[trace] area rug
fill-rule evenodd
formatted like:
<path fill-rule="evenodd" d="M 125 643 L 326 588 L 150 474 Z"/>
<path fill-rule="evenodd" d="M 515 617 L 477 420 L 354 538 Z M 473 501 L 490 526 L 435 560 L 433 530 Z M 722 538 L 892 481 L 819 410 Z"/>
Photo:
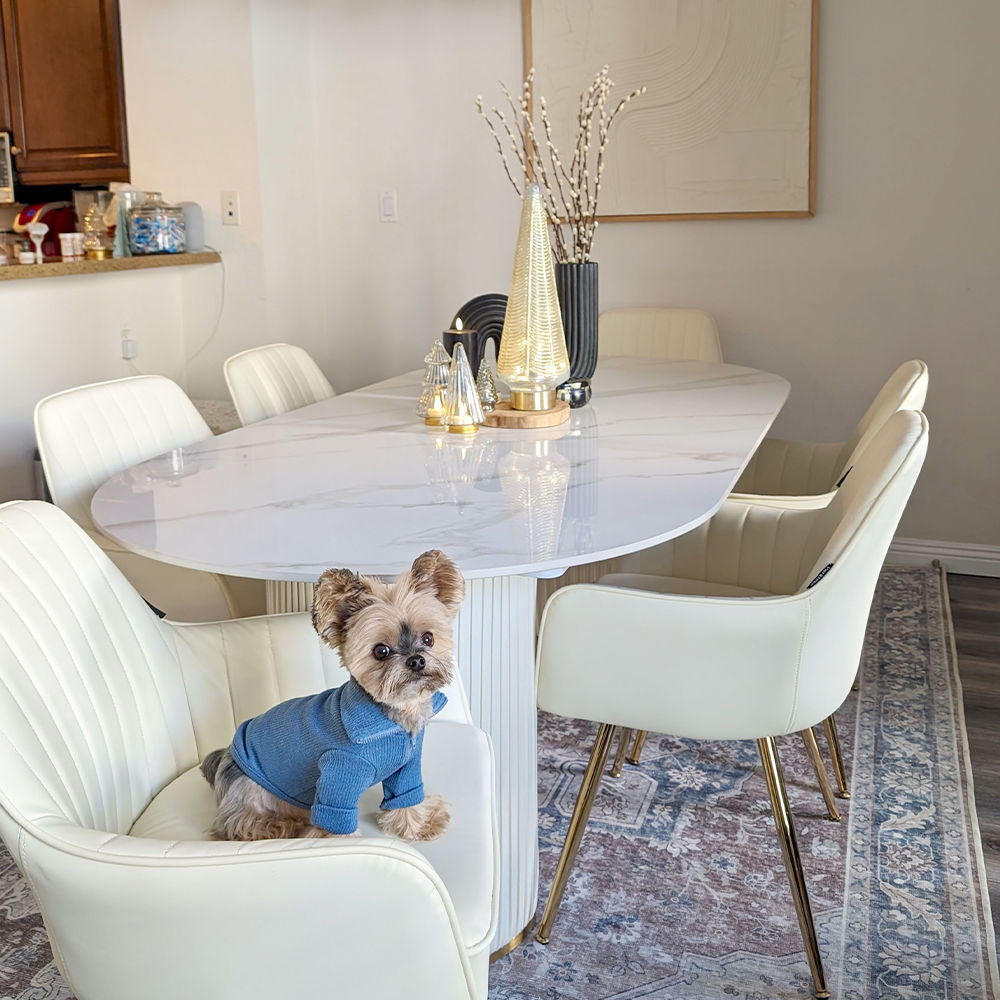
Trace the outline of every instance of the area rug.
<path fill-rule="evenodd" d="M 946 593 L 938 571 L 887 567 L 875 595 L 863 657 L 860 688 L 837 713 L 841 739 L 851 772 L 851 799 L 841 803 L 842 822 L 828 822 L 801 739 L 785 737 L 779 745 L 831 995 L 842 1000 L 937 998 L 952 1000 L 996 1000 L 998 995 L 995 942 L 985 884 Z M 638 768 L 626 764 L 620 779 L 604 778 L 548 947 L 529 940 L 491 968 L 490 1000 L 712 1000 L 810 997 L 812 987 L 755 744 L 698 742 L 650 736 Z M 546 898 L 597 727 L 543 715 L 539 775 L 540 817 L 540 906 Z"/>
<path fill-rule="evenodd" d="M 990 923 L 946 596 L 939 574 L 926 569 L 885 569 L 873 605 L 862 663 L 860 691 L 838 713 L 841 738 L 851 771 L 851 794 L 840 823 L 828 822 L 801 741 L 790 736 L 779 743 L 831 993 L 842 1000 L 882 999 L 1000 1000 L 994 935 Z M 702 743 L 649 736 L 638 768 L 626 764 L 621 779 L 605 778 L 549 946 L 528 941 L 491 967 L 490 1000 L 729 1000 L 809 997 L 811 985 L 755 747 L 753 743 Z M 0 845 L 0 999 L 5 1000 L 72 1000 L 56 969 L 32 895 Z M 543 715 L 540 720 L 540 902 L 544 902 L 595 731 L 590 725 Z"/>

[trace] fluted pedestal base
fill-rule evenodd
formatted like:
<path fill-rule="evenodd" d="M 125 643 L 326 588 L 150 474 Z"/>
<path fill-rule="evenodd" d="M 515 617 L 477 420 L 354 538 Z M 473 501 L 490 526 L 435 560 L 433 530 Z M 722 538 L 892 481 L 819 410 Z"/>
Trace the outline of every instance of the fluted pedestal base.
<path fill-rule="evenodd" d="M 491 954 L 501 950 L 520 934 L 534 917 L 538 892 L 537 771 L 537 720 L 534 676 L 536 579 L 525 577 L 500 577 L 468 581 L 466 595 L 456 626 L 456 658 L 469 701 L 473 721 L 490 735 L 494 751 L 497 819 L 499 834 L 499 909 L 496 932 L 490 947 Z"/>

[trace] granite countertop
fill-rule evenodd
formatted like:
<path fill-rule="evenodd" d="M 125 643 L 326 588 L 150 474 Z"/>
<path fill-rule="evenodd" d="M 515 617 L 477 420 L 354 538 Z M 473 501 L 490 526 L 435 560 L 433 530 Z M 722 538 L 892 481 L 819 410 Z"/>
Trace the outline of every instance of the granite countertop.
<path fill-rule="evenodd" d="M 0 281 L 20 280 L 86 274 L 92 274 L 165 267 L 215 263 L 221 261 L 221 255 L 215 251 L 174 254 L 164 254 L 100 260 L 81 259 L 69 261 L 59 261 L 28 265 L 12 264 L 0 267 Z"/>

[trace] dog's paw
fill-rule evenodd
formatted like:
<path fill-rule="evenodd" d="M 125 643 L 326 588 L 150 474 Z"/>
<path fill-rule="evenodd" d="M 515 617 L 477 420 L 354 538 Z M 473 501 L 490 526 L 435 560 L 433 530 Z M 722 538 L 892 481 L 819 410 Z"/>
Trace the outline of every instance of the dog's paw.
<path fill-rule="evenodd" d="M 450 812 L 447 804 L 440 795 L 430 795 L 419 805 L 393 810 L 387 810 L 380 813 L 378 819 L 380 828 L 385 832 L 408 841 L 427 841 L 436 839 L 443 834 L 450 820 Z"/>
<path fill-rule="evenodd" d="M 324 838 L 328 838 L 343 839 L 361 836 L 361 831 L 359 830 L 344 834 L 334 833 L 310 824 L 304 830 L 300 836 L 307 839 Z"/>

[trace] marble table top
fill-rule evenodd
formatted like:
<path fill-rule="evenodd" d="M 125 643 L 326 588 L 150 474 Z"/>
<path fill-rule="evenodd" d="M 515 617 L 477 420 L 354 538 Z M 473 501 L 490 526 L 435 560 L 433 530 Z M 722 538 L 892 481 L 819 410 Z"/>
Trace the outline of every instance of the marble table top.
<path fill-rule="evenodd" d="M 425 426 L 414 413 L 423 373 L 411 372 L 175 451 L 120 473 L 103 485 L 93 497 L 92 514 L 99 529 L 129 549 L 177 565 L 263 579 L 313 581 L 330 566 L 345 566 L 368 574 L 395 575 L 426 549 L 441 548 L 469 578 L 524 574 L 553 575 L 566 567 L 633 552 L 695 528 L 717 510 L 785 401 L 789 383 L 776 375 L 732 365 L 617 358 L 602 360 L 593 380 L 593 400 L 559 427 L 529 431 L 481 427 L 471 439 Z"/>

